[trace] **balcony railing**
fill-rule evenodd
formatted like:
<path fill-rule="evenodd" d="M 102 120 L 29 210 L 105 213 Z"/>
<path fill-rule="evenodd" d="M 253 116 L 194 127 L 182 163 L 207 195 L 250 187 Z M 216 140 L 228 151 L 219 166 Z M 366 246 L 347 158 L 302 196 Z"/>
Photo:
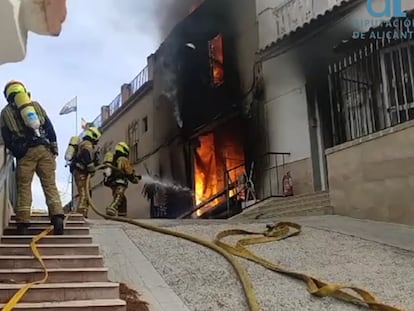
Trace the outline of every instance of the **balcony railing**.
<path fill-rule="evenodd" d="M 92 122 L 94 126 L 99 128 L 103 126 L 104 122 L 114 115 L 123 104 L 122 95 L 120 94 L 108 105 L 109 109 L 109 115 L 103 116 L 105 115 L 101 114 Z M 131 88 L 131 96 L 137 92 L 145 83 L 149 81 L 149 70 L 147 65 L 129 84 Z"/>

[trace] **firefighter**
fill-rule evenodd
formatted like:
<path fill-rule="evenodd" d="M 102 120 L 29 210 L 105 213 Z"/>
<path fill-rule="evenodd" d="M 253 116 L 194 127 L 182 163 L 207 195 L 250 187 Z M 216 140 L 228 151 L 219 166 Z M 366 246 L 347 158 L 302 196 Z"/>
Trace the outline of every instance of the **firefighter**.
<path fill-rule="evenodd" d="M 89 202 L 86 193 L 86 182 L 88 174 L 94 174 L 97 166 L 99 165 L 99 154 L 98 143 L 102 133 L 95 127 L 89 127 L 86 131 L 81 141 L 77 147 L 76 154 L 71 163 L 70 168 L 73 174 L 79 197 L 77 212 L 83 214 L 85 218 L 88 218 Z M 89 184 L 89 190 L 91 196 L 91 184 Z"/>
<path fill-rule="evenodd" d="M 16 215 L 17 231 L 19 235 L 27 235 L 30 222 L 32 199 L 31 183 L 35 172 L 39 178 L 44 192 L 51 222 L 54 227 L 54 235 L 63 235 L 64 231 L 64 213 L 55 178 L 56 170 L 56 158 L 58 155 L 57 137 L 53 126 L 46 112 L 38 102 L 31 100 L 30 94 L 22 83 L 17 81 L 11 81 L 5 85 L 3 93 L 8 103 L 1 111 L 0 120 L 1 133 L 5 146 L 12 154 L 16 158 L 17 164 L 16 170 L 17 176 L 17 204 L 15 209 Z"/>
<path fill-rule="evenodd" d="M 111 174 L 106 178 L 105 185 L 109 186 L 112 190 L 113 201 L 111 203 L 106 209 L 106 214 L 109 216 L 115 216 L 117 215 L 123 217 L 127 217 L 127 199 L 125 195 L 125 192 L 128 186 L 128 181 L 137 184 L 141 177 L 135 175 L 135 172 L 129 160 L 129 154 L 130 150 L 128 144 L 121 142 L 116 145 L 112 164 L 113 168 Z"/>

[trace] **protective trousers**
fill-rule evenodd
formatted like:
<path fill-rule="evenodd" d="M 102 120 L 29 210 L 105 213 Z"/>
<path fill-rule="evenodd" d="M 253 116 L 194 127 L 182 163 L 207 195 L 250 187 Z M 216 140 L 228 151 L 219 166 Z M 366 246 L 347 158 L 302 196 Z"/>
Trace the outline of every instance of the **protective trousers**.
<path fill-rule="evenodd" d="M 53 216 L 64 215 L 60 196 L 57 187 L 55 178 L 56 164 L 55 157 L 47 146 L 41 145 L 29 148 L 26 154 L 21 159 L 17 160 L 17 195 L 16 218 L 16 223 L 29 223 L 30 221 L 32 200 L 32 193 L 31 189 L 34 173 L 36 173 L 40 180 L 46 200 L 46 202 L 49 212 L 49 216 L 52 220 Z"/>
<path fill-rule="evenodd" d="M 76 212 L 83 214 L 86 219 L 88 216 L 89 206 L 89 202 L 87 198 L 87 186 L 86 188 L 87 182 L 87 174 L 83 173 L 78 170 L 74 170 L 74 175 L 75 183 L 77 187 L 77 191 L 79 196 Z M 91 189 L 91 183 L 89 183 L 89 189 Z M 90 191 L 90 195 L 92 195 L 91 190 Z"/>
<path fill-rule="evenodd" d="M 117 216 L 126 217 L 127 215 L 127 199 L 125 195 L 125 190 L 126 192 L 127 187 L 118 185 L 119 186 L 112 187 L 112 190 L 113 200 L 110 205 L 106 208 L 106 214 L 109 216 Z"/>

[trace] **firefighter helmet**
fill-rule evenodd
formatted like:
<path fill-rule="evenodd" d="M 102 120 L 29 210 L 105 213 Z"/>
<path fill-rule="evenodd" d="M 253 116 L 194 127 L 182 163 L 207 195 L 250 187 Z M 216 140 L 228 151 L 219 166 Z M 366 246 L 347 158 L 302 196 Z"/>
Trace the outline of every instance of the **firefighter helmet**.
<path fill-rule="evenodd" d="M 123 142 L 121 142 L 117 144 L 115 148 L 115 151 L 120 153 L 126 156 L 128 156 L 130 151 L 130 149 L 127 143 Z"/>
<path fill-rule="evenodd" d="M 10 81 L 5 85 L 3 93 L 5 98 L 9 101 L 11 96 L 16 94 L 19 93 L 28 93 L 26 88 L 23 83 L 18 81 L 13 80 L 11 81 Z"/>
<path fill-rule="evenodd" d="M 94 141 L 98 142 L 101 136 L 101 133 L 98 128 L 94 127 L 90 127 L 90 129 L 89 127 L 85 133 L 84 137 L 88 137 Z"/>

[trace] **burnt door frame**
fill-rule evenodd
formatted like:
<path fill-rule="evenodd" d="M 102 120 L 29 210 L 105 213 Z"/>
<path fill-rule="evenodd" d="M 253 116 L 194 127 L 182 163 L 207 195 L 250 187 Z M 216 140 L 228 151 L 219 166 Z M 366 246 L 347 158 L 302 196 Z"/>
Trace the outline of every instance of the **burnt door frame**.
<path fill-rule="evenodd" d="M 307 105 L 309 125 L 309 131 L 311 151 L 311 156 L 313 179 L 313 187 L 315 192 L 324 191 L 328 190 L 328 183 L 327 164 L 325 152 L 325 147 L 322 130 L 323 130 L 319 108 L 317 87 L 316 89 L 311 83 L 306 83 L 305 87 L 306 91 Z"/>

